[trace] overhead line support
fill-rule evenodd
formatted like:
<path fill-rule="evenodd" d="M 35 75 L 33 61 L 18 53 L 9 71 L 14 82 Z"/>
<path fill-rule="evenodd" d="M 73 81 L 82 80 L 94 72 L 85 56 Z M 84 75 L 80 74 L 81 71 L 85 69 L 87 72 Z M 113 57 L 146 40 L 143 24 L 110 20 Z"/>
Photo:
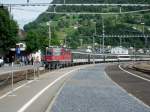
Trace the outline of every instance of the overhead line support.
<path fill-rule="evenodd" d="M 116 6 L 127 7 L 131 6 L 129 7 L 140 7 L 138 6 L 143 7 L 150 7 L 150 4 L 66 4 L 66 1 L 64 0 L 64 3 L 63 4 L 59 4 L 45 3 L 31 3 L 17 4 L 11 4 L 13 7 L 20 6 L 55 6 L 53 5 L 60 6 L 64 6 L 62 5 L 69 6 Z M 9 6 L 10 4 L 2 4 L 5 6 Z"/>

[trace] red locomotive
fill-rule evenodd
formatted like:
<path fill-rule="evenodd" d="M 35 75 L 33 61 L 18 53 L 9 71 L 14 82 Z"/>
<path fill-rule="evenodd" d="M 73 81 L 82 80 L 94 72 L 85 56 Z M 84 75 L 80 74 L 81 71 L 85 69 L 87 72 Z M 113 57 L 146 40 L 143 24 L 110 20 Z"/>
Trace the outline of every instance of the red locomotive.
<path fill-rule="evenodd" d="M 58 47 L 50 47 L 45 49 L 47 50 L 43 53 L 42 58 L 42 62 L 44 62 L 44 64 L 45 64 L 47 68 L 60 68 L 64 66 L 66 66 L 72 63 L 72 54 L 70 49 L 65 48 L 61 47 L 62 48 Z"/>

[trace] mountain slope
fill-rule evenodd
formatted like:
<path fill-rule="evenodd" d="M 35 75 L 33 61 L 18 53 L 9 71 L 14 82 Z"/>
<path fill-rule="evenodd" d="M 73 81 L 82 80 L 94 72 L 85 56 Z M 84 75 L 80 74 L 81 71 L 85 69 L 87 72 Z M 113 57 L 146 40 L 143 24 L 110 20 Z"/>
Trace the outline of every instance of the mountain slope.
<path fill-rule="evenodd" d="M 53 33 L 52 37 L 53 39 L 51 40 L 58 40 L 57 44 L 63 44 L 65 39 L 67 42 L 67 44 L 73 48 L 79 47 L 81 43 L 80 43 L 82 38 L 84 46 L 86 46 L 91 44 L 92 42 L 92 38 L 95 33 L 95 28 L 96 30 L 96 34 L 98 35 L 102 35 L 103 30 L 102 25 L 102 19 L 103 17 L 105 28 L 105 35 L 118 35 L 122 34 L 126 35 L 133 34 L 131 35 L 138 34 L 143 35 L 143 27 L 144 29 L 144 33 L 149 33 L 150 23 L 150 12 L 146 12 L 146 13 L 141 12 L 141 13 L 130 14 L 118 15 L 66 15 L 62 15 L 48 14 L 44 13 L 39 16 L 34 22 L 30 23 L 23 28 L 27 31 L 31 31 L 32 30 L 40 32 L 39 28 L 43 30 L 42 31 L 45 37 L 48 37 L 48 26 L 46 26 L 46 21 L 47 23 L 50 19 L 52 21 L 51 26 L 52 31 Z M 119 12 L 119 7 L 92 7 L 94 6 L 88 7 L 69 7 L 63 6 L 61 7 L 57 7 L 56 10 L 59 11 L 64 12 L 68 11 L 73 12 L 77 12 L 81 11 L 86 12 L 105 12 L 103 13 L 112 12 Z M 66 3 L 146 3 L 150 3 L 150 1 L 146 0 L 142 2 L 139 2 L 142 0 L 88 0 L 66 0 Z M 141 38 L 127 38 L 123 39 L 123 46 L 130 47 L 130 46 L 134 46 L 138 48 L 144 46 L 144 40 L 141 36 Z M 106 38 L 105 41 L 106 41 L 106 45 L 117 46 L 119 45 L 119 38 Z M 135 8 L 125 7 L 127 8 L 122 8 L 122 11 L 128 11 L 133 10 L 142 9 L 144 8 Z M 95 35 L 96 43 L 101 44 L 103 39 Z M 54 0 L 53 3 L 63 3 L 63 0 Z M 55 7 L 49 7 L 47 11 L 53 11 Z M 145 23 L 144 28 L 141 23 Z"/>

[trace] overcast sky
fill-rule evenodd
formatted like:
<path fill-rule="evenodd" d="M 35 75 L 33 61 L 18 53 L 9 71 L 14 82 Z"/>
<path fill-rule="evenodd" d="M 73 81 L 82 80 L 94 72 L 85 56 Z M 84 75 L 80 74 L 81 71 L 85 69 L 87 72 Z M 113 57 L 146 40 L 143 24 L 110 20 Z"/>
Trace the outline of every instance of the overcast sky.
<path fill-rule="evenodd" d="M 12 14 L 14 18 L 18 23 L 18 26 L 19 24 L 20 28 L 23 28 L 24 25 L 30 22 L 31 22 L 37 18 L 39 14 L 40 14 L 45 11 L 48 7 L 46 6 L 42 7 L 36 6 L 38 7 L 33 7 L 29 6 L 31 7 L 27 6 L 29 7 L 21 7 L 13 8 L 11 14 L 12 12 Z M 25 3 L 28 1 L 26 0 L 0 0 L 1 5 L 3 3 L 9 3 L 7 4 L 12 3 Z M 53 0 L 29 0 L 31 4 L 32 3 L 48 3 L 52 1 Z"/>

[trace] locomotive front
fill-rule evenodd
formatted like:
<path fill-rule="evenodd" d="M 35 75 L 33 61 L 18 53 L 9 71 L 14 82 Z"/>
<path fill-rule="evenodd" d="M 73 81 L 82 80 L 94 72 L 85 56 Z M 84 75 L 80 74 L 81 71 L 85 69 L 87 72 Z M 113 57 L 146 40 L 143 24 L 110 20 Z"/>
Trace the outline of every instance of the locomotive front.
<path fill-rule="evenodd" d="M 69 49 L 63 48 L 52 47 L 50 48 L 46 48 L 45 52 L 43 52 L 42 57 L 42 61 L 45 65 L 47 68 L 60 68 L 64 66 L 68 66 L 66 65 L 71 64 L 72 57 L 71 55 L 71 51 Z"/>

